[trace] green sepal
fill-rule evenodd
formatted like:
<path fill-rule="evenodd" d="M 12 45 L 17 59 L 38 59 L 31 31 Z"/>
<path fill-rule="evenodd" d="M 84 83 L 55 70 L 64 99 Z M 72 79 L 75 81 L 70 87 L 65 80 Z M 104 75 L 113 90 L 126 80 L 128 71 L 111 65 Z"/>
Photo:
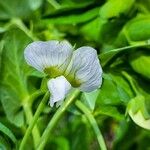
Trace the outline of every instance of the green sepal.
<path fill-rule="evenodd" d="M 82 84 L 81 83 L 80 81 L 75 79 L 74 76 L 75 75 L 70 74 L 66 75 L 60 68 L 54 67 L 47 67 L 49 68 L 45 68 L 44 71 L 46 74 L 49 74 L 47 75 L 51 78 L 55 78 L 59 76 L 64 76 L 70 83 L 73 87 L 78 87 Z"/>

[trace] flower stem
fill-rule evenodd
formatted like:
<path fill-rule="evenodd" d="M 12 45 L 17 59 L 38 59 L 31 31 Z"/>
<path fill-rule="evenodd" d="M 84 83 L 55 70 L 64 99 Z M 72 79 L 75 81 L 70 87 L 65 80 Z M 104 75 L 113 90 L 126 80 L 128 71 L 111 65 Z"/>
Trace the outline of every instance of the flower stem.
<path fill-rule="evenodd" d="M 37 150 L 43 150 L 45 145 L 47 142 L 50 135 L 50 133 L 55 126 L 56 124 L 59 120 L 68 107 L 75 99 L 78 95 L 79 95 L 80 91 L 76 89 L 76 90 L 73 91 L 70 95 L 60 107 L 56 112 L 50 121 L 42 136 L 38 145 Z"/>
<path fill-rule="evenodd" d="M 33 116 L 31 108 L 29 104 L 28 103 L 24 105 L 23 104 L 24 111 L 27 119 L 27 123 L 30 124 L 32 122 Z M 37 126 L 35 126 L 32 132 L 34 144 L 35 147 L 35 144 L 39 141 L 40 137 L 40 134 L 38 129 Z"/>
<path fill-rule="evenodd" d="M 33 40 L 33 41 L 38 40 L 38 38 L 34 36 L 34 35 L 25 25 L 21 19 L 17 18 L 13 18 L 11 21 L 11 23 L 16 25 L 17 27 L 23 31 L 24 31 L 25 34 Z"/>
<path fill-rule="evenodd" d="M 27 129 L 27 130 L 24 136 L 20 146 L 19 150 L 23 150 L 27 140 L 30 135 L 32 131 L 33 128 L 33 132 L 35 130 L 34 126 L 40 114 L 43 110 L 49 96 L 49 92 L 47 92 L 39 105 L 36 111 L 34 116 L 31 121 L 28 128 Z M 34 142 L 36 142 L 35 145 L 39 142 L 39 139 Z"/>
<path fill-rule="evenodd" d="M 107 150 L 105 142 L 101 132 L 99 128 L 95 119 L 88 108 L 80 101 L 76 101 L 75 105 L 83 112 L 89 121 L 91 125 L 92 126 L 95 133 L 97 137 L 98 142 L 101 149 L 102 150 Z"/>

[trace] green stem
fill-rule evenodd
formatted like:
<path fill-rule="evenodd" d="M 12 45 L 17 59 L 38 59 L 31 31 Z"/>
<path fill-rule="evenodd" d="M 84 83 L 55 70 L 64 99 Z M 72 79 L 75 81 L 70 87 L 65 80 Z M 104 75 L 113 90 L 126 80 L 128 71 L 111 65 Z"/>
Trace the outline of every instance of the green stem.
<path fill-rule="evenodd" d="M 14 24 L 23 31 L 24 31 L 26 35 L 32 39 L 33 41 L 38 40 L 38 38 L 34 36 L 34 35 L 25 25 L 21 19 L 17 18 L 14 18 L 10 21 Z"/>
<path fill-rule="evenodd" d="M 88 108 L 80 101 L 76 101 L 75 105 L 83 112 L 89 121 L 91 125 L 92 126 L 95 133 L 97 137 L 98 142 L 101 149 L 102 150 L 107 150 L 105 142 L 101 132 L 99 128 L 95 119 Z"/>
<path fill-rule="evenodd" d="M 37 91 L 33 93 L 30 97 L 30 101 L 29 102 L 31 105 L 31 107 L 33 103 L 37 98 L 38 97 L 46 93 L 46 91 L 41 90 L 37 90 Z"/>
<path fill-rule="evenodd" d="M 123 47 L 110 50 L 107 52 L 103 53 L 99 55 L 98 54 L 99 59 L 101 59 L 103 61 L 101 65 L 104 67 L 105 66 L 107 65 L 105 64 L 109 64 L 107 63 L 111 61 L 109 60 L 113 60 L 111 59 L 115 57 L 113 56 L 117 56 L 115 55 L 121 52 L 129 49 L 141 47 L 145 46 L 149 46 L 150 44 L 149 40 L 146 41 L 144 41 L 137 44 L 137 43 L 133 45 Z"/>
<path fill-rule="evenodd" d="M 33 116 L 31 108 L 29 104 L 27 103 L 23 105 L 24 111 L 27 119 L 27 123 L 30 124 L 32 122 Z M 36 125 L 33 129 L 32 133 L 33 137 L 34 145 L 35 146 L 37 142 L 38 142 L 40 138 L 40 134 Z"/>
<path fill-rule="evenodd" d="M 31 122 L 30 123 L 28 128 L 27 129 L 22 141 L 20 145 L 20 146 L 19 150 L 23 150 L 27 140 L 29 137 L 32 131 L 32 128 L 34 131 L 34 128 L 33 128 L 40 114 L 43 110 L 49 96 L 49 92 L 47 92 L 42 100 L 39 105 L 35 113 L 34 117 L 33 117 Z M 37 142 L 36 140 L 36 144 L 35 142 L 36 145 L 38 141 L 39 142 L 39 138 Z"/>
<path fill-rule="evenodd" d="M 50 135 L 50 133 L 55 126 L 56 124 L 59 120 L 68 107 L 75 99 L 78 95 L 79 95 L 80 91 L 76 89 L 76 90 L 73 91 L 70 95 L 60 107 L 56 112 L 50 121 L 42 136 L 38 145 L 37 150 L 43 150 L 45 145 L 47 142 Z"/>

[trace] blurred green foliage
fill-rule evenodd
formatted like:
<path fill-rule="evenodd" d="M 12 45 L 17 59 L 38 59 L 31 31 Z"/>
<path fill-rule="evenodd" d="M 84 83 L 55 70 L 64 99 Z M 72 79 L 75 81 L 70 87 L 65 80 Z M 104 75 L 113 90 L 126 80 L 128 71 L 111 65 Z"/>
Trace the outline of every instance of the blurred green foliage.
<path fill-rule="evenodd" d="M 0 93 L 0 149 L 4 150 L 17 149 L 25 133 L 28 123 L 28 115 L 24 106 L 28 105 L 31 111 L 31 115 L 35 112 L 40 101 L 43 95 L 42 93 L 37 96 L 33 96 L 37 91 L 46 89 L 46 79 L 44 75 L 29 67 L 25 62 L 23 54 L 25 46 L 35 40 L 50 40 L 54 39 L 61 40 L 65 39 L 72 43 L 75 47 L 79 47 L 85 45 L 93 46 L 97 51 L 104 71 L 102 87 L 96 91 L 89 93 L 82 93 L 80 99 L 89 109 L 96 120 L 103 133 L 108 150 L 150 150 L 150 114 L 150 53 L 148 44 L 150 44 L 150 0 L 104 0 L 102 1 L 96 0 L 7 0 L 0 0 Z M 60 150 L 98 150 L 99 148 L 95 135 L 91 127 L 84 114 L 80 112 L 78 108 L 72 105 L 62 118 L 50 136 L 45 149 Z M 40 133 L 42 133 L 50 119 L 57 110 L 47 106 L 44 111 L 39 117 L 37 125 Z M 25 149 L 33 149 L 33 140 L 31 135 Z M 136 113 L 140 111 L 140 116 Z"/>

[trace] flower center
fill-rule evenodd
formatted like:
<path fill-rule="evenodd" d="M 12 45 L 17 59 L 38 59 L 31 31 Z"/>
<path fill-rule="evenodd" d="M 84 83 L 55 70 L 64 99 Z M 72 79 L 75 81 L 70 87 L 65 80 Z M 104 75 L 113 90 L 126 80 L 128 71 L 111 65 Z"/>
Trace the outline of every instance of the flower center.
<path fill-rule="evenodd" d="M 61 70 L 56 67 L 47 67 L 49 68 L 45 68 L 44 71 L 44 72 L 50 76 L 51 78 L 55 78 L 59 76 L 64 76 L 70 83 L 73 87 L 78 87 L 82 84 L 81 83 L 80 81 L 75 79 L 74 77 L 75 76 L 71 74 L 67 75 L 64 74 L 64 71 Z"/>

